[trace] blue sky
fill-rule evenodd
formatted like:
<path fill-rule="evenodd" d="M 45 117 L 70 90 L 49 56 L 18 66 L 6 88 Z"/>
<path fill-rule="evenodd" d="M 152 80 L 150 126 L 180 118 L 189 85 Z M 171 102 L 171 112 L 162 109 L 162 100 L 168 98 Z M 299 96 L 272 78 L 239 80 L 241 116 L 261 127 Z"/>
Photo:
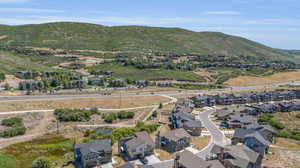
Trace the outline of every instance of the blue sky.
<path fill-rule="evenodd" d="M 33 24 L 58 21 L 72 21 L 93 23 L 105 25 L 141 25 L 171 27 L 180 27 L 195 31 L 216 31 L 248 38 L 262 43 L 275 48 L 296 49 L 300 49 L 300 5 L 299 0 L 84 0 L 86 1 L 78 0 L 0 0 L 0 24 L 14 25 L 27 24 Z"/>

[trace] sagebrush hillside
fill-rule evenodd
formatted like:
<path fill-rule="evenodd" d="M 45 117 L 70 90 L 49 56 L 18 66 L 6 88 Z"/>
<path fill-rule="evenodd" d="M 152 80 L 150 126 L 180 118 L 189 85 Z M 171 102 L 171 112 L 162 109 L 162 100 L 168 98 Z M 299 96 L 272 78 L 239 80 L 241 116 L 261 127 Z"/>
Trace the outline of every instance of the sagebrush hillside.
<path fill-rule="evenodd" d="M 246 55 L 250 56 L 267 57 L 277 59 L 295 60 L 296 56 L 280 50 L 271 48 L 255 42 L 240 37 L 232 36 L 216 32 L 195 32 L 177 28 L 164 28 L 154 27 L 132 26 L 120 26 L 110 27 L 92 24 L 64 22 L 53 23 L 34 25 L 10 26 L 0 25 L 0 45 L 41 47 L 67 49 L 70 50 L 90 50 L 113 51 L 155 52 L 191 53 L 232 56 Z"/>

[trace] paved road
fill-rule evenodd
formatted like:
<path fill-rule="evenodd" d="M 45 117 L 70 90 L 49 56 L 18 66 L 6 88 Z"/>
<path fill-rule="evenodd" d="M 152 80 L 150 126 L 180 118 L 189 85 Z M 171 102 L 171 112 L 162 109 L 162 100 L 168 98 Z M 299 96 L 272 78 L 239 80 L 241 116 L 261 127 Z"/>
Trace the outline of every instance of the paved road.
<path fill-rule="evenodd" d="M 210 132 L 211 136 L 211 140 L 207 146 L 197 154 L 200 157 L 204 159 L 210 154 L 211 149 L 214 143 L 215 144 L 222 145 L 222 146 L 226 144 L 226 138 L 224 134 L 211 119 L 210 116 L 212 113 L 216 111 L 214 108 L 210 108 L 203 112 L 196 111 L 197 114 L 198 112 L 198 119 L 200 119 L 202 123 L 207 129 Z"/>
<path fill-rule="evenodd" d="M 234 87 L 222 89 L 204 90 L 200 90 L 180 91 L 170 91 L 150 92 L 145 92 L 137 94 L 138 93 L 124 93 L 122 96 L 126 97 L 137 96 L 135 97 L 142 96 L 165 95 L 174 95 L 195 94 L 206 93 L 220 91 L 242 91 L 256 89 L 272 88 L 277 87 L 281 85 L 293 84 L 300 85 L 300 81 L 296 81 L 294 82 L 290 82 L 278 83 L 270 85 L 251 86 L 243 87 Z M 0 102 L 22 101 L 46 100 L 65 100 L 69 99 L 88 98 L 96 98 L 115 97 L 119 97 L 120 95 L 119 93 L 115 93 L 110 95 L 94 94 L 71 95 L 52 95 L 32 96 L 0 96 Z"/>

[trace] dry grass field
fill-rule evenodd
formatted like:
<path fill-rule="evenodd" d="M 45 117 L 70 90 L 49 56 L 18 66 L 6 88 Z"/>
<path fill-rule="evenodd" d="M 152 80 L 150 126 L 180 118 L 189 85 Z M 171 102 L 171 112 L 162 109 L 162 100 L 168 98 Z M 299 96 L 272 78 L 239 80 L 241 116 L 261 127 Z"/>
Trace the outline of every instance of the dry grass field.
<path fill-rule="evenodd" d="M 270 149 L 271 154 L 266 155 L 265 160 L 264 158 L 263 165 L 264 165 L 268 167 L 277 168 L 299 168 L 300 166 L 300 143 L 296 141 L 286 139 L 282 138 L 277 138 L 277 140 L 276 144 L 272 147 Z"/>
<path fill-rule="evenodd" d="M 228 80 L 228 81 L 224 83 L 231 86 L 249 86 L 262 85 L 276 83 L 284 82 L 288 82 L 293 81 L 300 80 L 300 71 L 297 71 L 293 72 L 286 72 L 278 73 L 268 76 L 262 76 L 258 77 L 250 76 L 243 76 L 236 78 Z"/>
<path fill-rule="evenodd" d="M 201 150 L 206 147 L 209 143 L 211 138 L 211 136 L 203 136 L 199 137 L 192 137 L 192 143 L 193 147 L 199 150 Z"/>
<path fill-rule="evenodd" d="M 100 98 L 87 98 L 68 100 L 56 100 L 30 101 L 26 101 L 6 102 L 2 102 L 0 105 L 0 112 L 27 110 L 44 110 L 48 109 L 69 108 L 88 108 L 92 107 L 107 108 L 127 108 L 145 106 L 152 105 L 156 105 L 162 102 L 166 102 L 170 100 L 169 99 L 164 97 L 158 96 L 147 96 L 143 97 L 122 97 L 121 102 L 120 104 L 120 98 L 116 97 Z"/>

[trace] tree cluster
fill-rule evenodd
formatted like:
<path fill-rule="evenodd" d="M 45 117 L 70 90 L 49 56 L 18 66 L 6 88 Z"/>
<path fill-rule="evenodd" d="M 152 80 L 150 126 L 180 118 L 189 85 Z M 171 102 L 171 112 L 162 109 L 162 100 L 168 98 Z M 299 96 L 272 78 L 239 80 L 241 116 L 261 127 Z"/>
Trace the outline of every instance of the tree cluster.
<path fill-rule="evenodd" d="M 11 117 L 13 118 L 4 119 L 1 124 L 4 126 L 10 127 L 0 133 L 0 137 L 2 137 L 7 138 L 25 134 L 27 129 L 26 128 L 24 125 L 23 120 L 22 118 L 18 117 Z"/>
<path fill-rule="evenodd" d="M 88 109 L 90 110 L 84 109 L 56 109 L 54 113 L 59 121 L 68 122 L 73 122 L 77 121 L 81 122 L 83 121 L 87 121 L 91 120 L 91 116 L 95 114 L 98 114 L 98 112 L 97 108 L 92 108 L 94 109 Z"/>
<path fill-rule="evenodd" d="M 120 112 L 116 113 L 113 113 L 103 114 L 102 117 L 103 118 L 105 122 L 109 123 L 113 123 L 114 121 L 120 119 L 118 120 L 126 119 L 130 119 L 134 118 L 135 114 L 134 112 Z"/>

